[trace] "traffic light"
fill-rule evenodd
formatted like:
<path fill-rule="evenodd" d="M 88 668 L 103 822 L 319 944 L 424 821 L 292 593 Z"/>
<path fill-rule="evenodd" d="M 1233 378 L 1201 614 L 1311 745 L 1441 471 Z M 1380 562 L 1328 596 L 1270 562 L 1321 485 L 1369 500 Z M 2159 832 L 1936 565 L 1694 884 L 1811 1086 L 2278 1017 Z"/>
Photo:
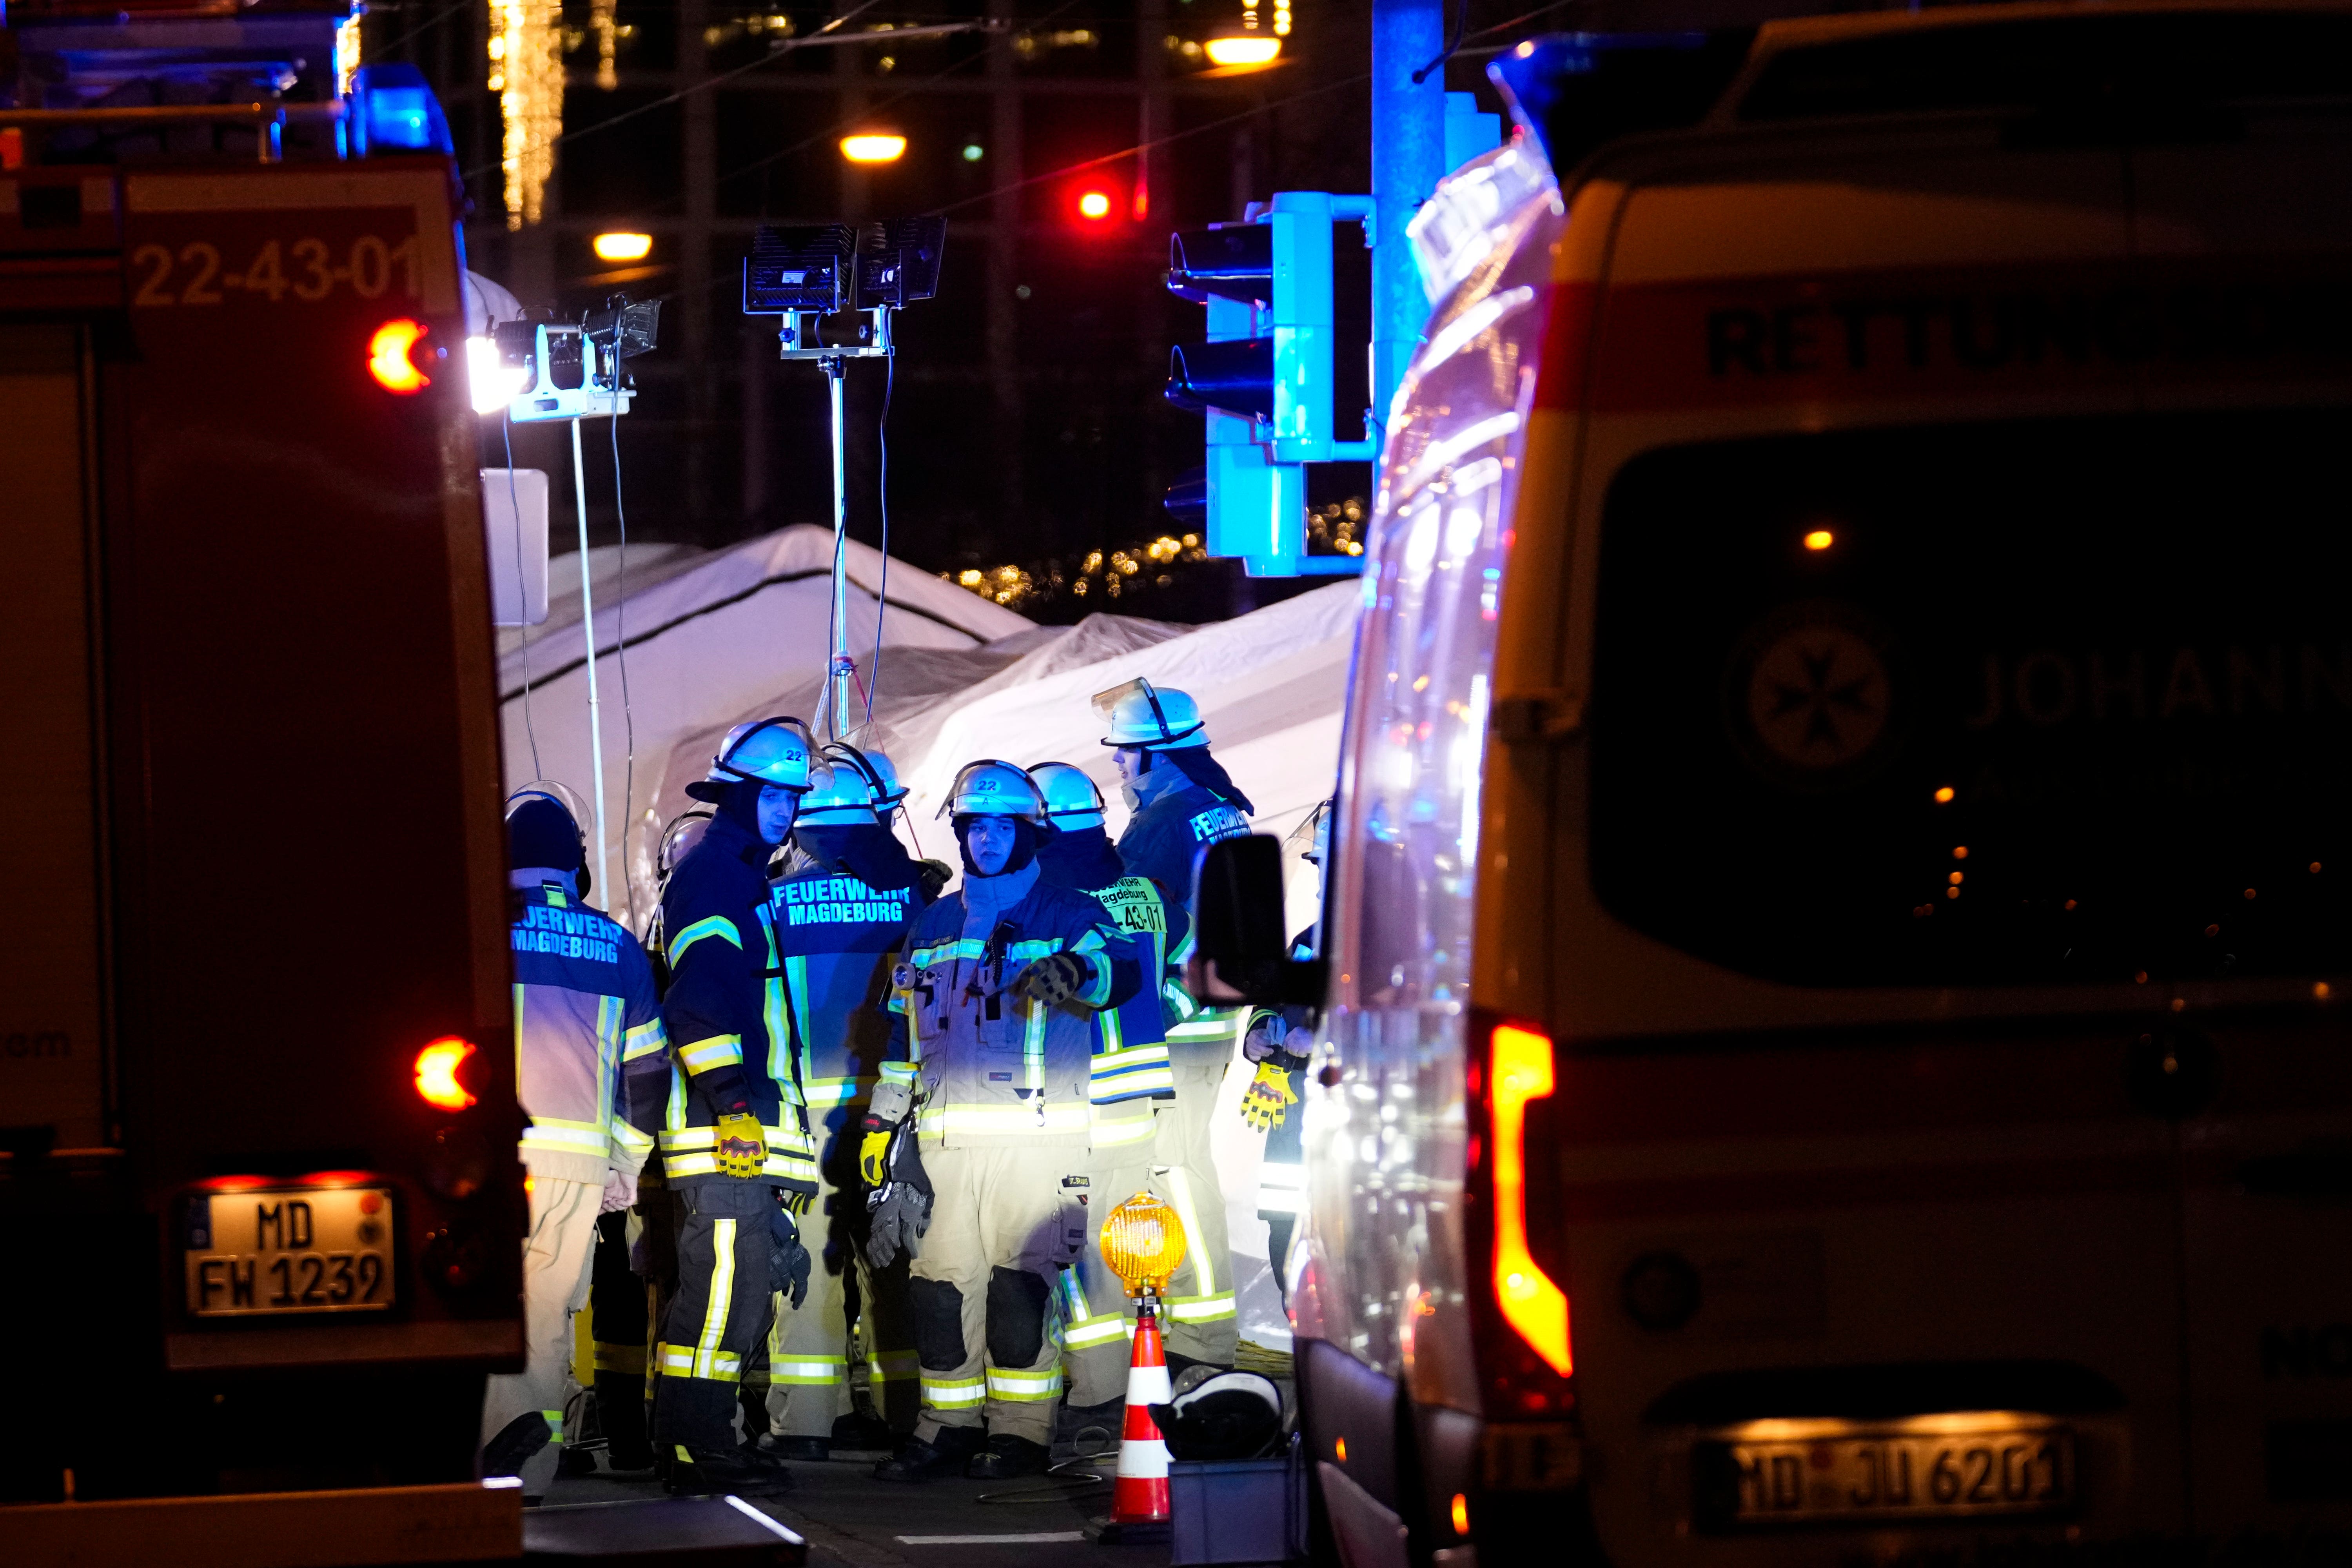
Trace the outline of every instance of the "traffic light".
<path fill-rule="evenodd" d="M 1189 478 L 1171 491 L 1166 504 L 1180 519 L 1198 510 L 1210 555 L 1242 556 L 1251 575 L 1290 575 L 1358 571 L 1360 558 L 1307 556 L 1305 464 L 1373 458 L 1376 438 L 1345 442 L 1334 439 L 1333 223 L 1351 220 L 1370 226 L 1370 199 L 1317 192 L 1284 192 L 1265 205 L 1252 204 L 1244 222 L 1173 234 L 1167 283 L 1171 292 L 1207 306 L 1205 342 L 1172 348 L 1166 396 L 1174 405 L 1204 415 L 1206 461 L 1199 480 Z"/>

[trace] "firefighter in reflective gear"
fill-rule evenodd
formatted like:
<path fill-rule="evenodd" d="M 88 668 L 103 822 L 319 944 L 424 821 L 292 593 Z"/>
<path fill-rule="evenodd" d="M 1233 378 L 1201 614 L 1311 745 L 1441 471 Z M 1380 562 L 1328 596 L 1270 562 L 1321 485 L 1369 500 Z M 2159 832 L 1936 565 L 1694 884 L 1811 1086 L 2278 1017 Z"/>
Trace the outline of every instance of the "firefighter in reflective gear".
<path fill-rule="evenodd" d="M 530 1177 L 530 1230 L 525 1257 L 526 1368 L 488 1379 L 482 1425 L 485 1474 L 520 1475 L 526 1495 L 543 1495 L 555 1474 L 572 1380 L 572 1320 L 588 1297 L 599 1216 L 634 1202 L 636 1173 L 651 1150 L 669 1076 L 669 1052 L 649 961 L 632 933 L 584 901 L 588 879 L 578 798 L 562 785 L 538 782 L 517 792 L 507 803 L 507 822 L 514 919 L 511 930 L 518 1097 L 529 1119 L 519 1151 Z"/>
<path fill-rule="evenodd" d="M 627 1214 L 607 1215 L 601 1223 L 590 1305 L 598 1415 L 606 1438 L 608 1466 L 614 1470 L 645 1470 L 655 1466 L 648 1419 L 655 1368 L 648 1364 L 656 1334 L 677 1289 L 677 1205 L 665 1182 L 659 1157 L 650 1160 L 639 1173 L 638 1201 Z M 643 933 L 658 986 L 666 990 L 669 980 L 659 903 L 678 864 L 692 848 L 714 816 L 711 806 L 698 803 L 670 821 L 661 834 L 656 852 L 656 904 Z M 665 1074 L 659 1085 L 666 1096 L 670 1081 Z"/>
<path fill-rule="evenodd" d="M 666 1184 L 678 1195 L 677 1287 L 666 1312 L 656 1358 L 655 1445 L 672 1489 L 781 1490 L 784 1468 L 772 1456 L 738 1448 L 732 1428 L 740 1384 L 768 1329 L 772 1264 L 791 1261 L 794 1226 L 782 1199 L 815 1194 L 815 1173 L 792 1064 L 782 970 L 772 935 L 766 864 L 790 832 L 800 798 L 810 784 L 810 746 L 799 720 L 768 719 L 730 731 L 707 778 L 688 791 L 718 807 L 712 820 L 676 868 L 663 896 L 662 921 L 672 979 L 663 1005 L 677 1071 L 660 1138 Z"/>
<path fill-rule="evenodd" d="M 1268 1259 L 1283 1300 L 1287 1303 L 1289 1251 L 1307 1192 L 1300 1101 L 1305 1090 L 1305 1075 L 1312 1052 L 1311 1009 L 1297 1005 L 1255 1011 L 1243 1040 L 1243 1057 L 1255 1066 L 1255 1076 L 1243 1096 L 1242 1113 L 1251 1125 L 1267 1130 L 1256 1194 L 1257 1214 L 1269 1226 Z M 1285 847 L 1321 871 L 1328 864 L 1334 800 L 1325 800 L 1291 835 Z M 1294 939 L 1290 955 L 1295 959 L 1313 959 L 1319 948 L 1320 919 Z"/>
<path fill-rule="evenodd" d="M 1109 1209 L 1125 1197 L 1147 1189 L 1166 1199 L 1167 1180 L 1151 1170 L 1157 1111 L 1175 1099 L 1165 1042 L 1164 1001 L 1156 984 L 1146 984 L 1119 1006 L 1097 1012 L 1092 1078 L 1094 1167 L 1089 1186 L 1087 1244 L 1078 1262 L 1063 1274 L 1066 1365 L 1069 1382 L 1064 1424 L 1071 1435 L 1085 1425 L 1099 1425 L 1116 1438 L 1129 1371 L 1129 1327 L 1132 1302 L 1099 1252 L 1100 1230 Z M 1104 801 L 1093 780 L 1073 764 L 1048 761 L 1028 770 L 1045 803 L 1045 830 L 1036 854 L 1043 881 L 1084 891 L 1100 902 L 1135 945 L 1146 975 L 1157 979 L 1189 931 L 1189 915 L 1165 888 L 1147 878 L 1129 875 L 1104 826 Z"/>
<path fill-rule="evenodd" d="M 886 1074 L 911 1086 L 912 1066 L 889 1056 L 889 976 L 913 916 L 929 901 L 923 870 L 877 816 L 877 802 L 902 795 L 868 754 L 839 742 L 824 748 L 801 806 L 781 873 L 772 887 L 772 924 L 785 972 L 796 1068 L 815 1142 L 818 1189 L 809 1244 L 820 1256 L 806 1299 L 794 1310 L 779 1309 L 769 1345 L 768 1447 L 786 1458 L 825 1459 L 835 1441 L 852 1447 L 887 1447 L 913 1428 L 919 1394 L 913 1334 L 908 1313 L 906 1264 L 872 1269 L 864 1255 L 866 1218 L 858 1169 L 859 1131 L 874 1089 Z M 846 1290 L 855 1289 L 866 1333 L 869 1391 L 887 1427 L 855 1410 L 851 1393 Z"/>
<path fill-rule="evenodd" d="M 1251 1014 L 1248 1008 L 1198 1008 L 1180 983 L 1191 946 L 1189 939 L 1171 948 L 1171 975 L 1162 982 L 1172 1016 L 1166 1037 L 1176 1090 L 1175 1104 L 1159 1115 L 1153 1161 L 1189 1238 L 1185 1262 L 1171 1283 L 1163 1321 L 1171 1367 L 1194 1362 L 1230 1367 L 1239 1342 L 1225 1213 L 1212 1153 L 1211 1125 L 1217 1094 Z M 1169 887 L 1176 901 L 1190 903 L 1195 856 L 1208 843 L 1248 834 L 1253 805 L 1211 754 L 1205 725 L 1191 696 L 1138 679 L 1094 699 L 1109 721 L 1102 743 L 1111 748 L 1131 815 L 1117 846 L 1127 870 Z"/>
<path fill-rule="evenodd" d="M 1090 1085 L 1097 1011 L 1118 1006 L 1147 982 L 1132 945 L 1093 898 L 1042 880 L 1034 854 L 1044 805 L 1024 772 L 992 760 L 965 767 L 948 801 L 963 857 L 964 882 L 918 917 L 892 980 L 907 1051 L 919 1079 L 913 1094 L 888 1080 L 876 1089 L 861 1154 L 873 1192 L 876 1255 L 920 1240 L 910 1282 L 923 1403 L 913 1436 L 876 1471 L 880 1479 L 919 1480 L 958 1470 L 979 1477 L 1017 1476 L 1045 1468 L 1061 1379 L 1055 1281 L 1085 1244 L 1091 1137 Z"/>

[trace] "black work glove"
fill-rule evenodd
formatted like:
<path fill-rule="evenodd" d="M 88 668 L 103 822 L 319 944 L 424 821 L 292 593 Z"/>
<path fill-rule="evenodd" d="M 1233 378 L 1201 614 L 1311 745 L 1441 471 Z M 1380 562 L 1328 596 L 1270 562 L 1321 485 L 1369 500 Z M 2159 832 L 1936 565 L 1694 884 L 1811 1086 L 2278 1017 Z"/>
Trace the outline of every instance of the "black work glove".
<path fill-rule="evenodd" d="M 1091 967 L 1085 959 L 1073 952 L 1055 952 L 1031 963 L 1013 981 L 1012 989 L 1049 1007 L 1060 1006 L 1075 999 L 1080 988 L 1091 978 Z"/>
<path fill-rule="evenodd" d="M 925 859 L 919 864 L 918 872 L 923 902 L 927 905 L 937 900 L 946 885 L 954 877 L 954 868 L 939 859 Z"/>
<path fill-rule="evenodd" d="M 806 1298 L 813 1265 L 812 1256 L 801 1240 L 793 1215 L 781 1205 L 772 1214 L 771 1223 L 770 1280 L 772 1290 L 788 1293 L 793 1306 L 797 1310 Z"/>
<path fill-rule="evenodd" d="M 917 1138 L 902 1135 L 892 1143 L 890 1179 L 867 1194 L 870 1228 L 866 1248 L 868 1262 L 877 1269 L 886 1268 L 903 1251 L 909 1258 L 916 1255 L 918 1241 L 927 1232 L 933 1202 L 933 1189 L 920 1161 Z"/>

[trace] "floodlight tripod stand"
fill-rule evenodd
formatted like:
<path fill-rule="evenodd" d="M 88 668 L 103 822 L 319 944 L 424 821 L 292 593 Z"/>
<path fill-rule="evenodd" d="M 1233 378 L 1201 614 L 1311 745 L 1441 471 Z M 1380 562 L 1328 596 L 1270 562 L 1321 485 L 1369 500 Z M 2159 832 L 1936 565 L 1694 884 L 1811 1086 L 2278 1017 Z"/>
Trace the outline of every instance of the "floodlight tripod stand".
<path fill-rule="evenodd" d="M 781 360 L 814 360 L 827 376 L 830 407 L 835 543 L 831 578 L 830 637 L 826 689 L 820 718 L 834 741 L 845 740 L 850 732 L 855 661 L 848 649 L 845 552 L 847 510 L 845 444 L 845 383 L 847 361 L 856 358 L 889 358 L 894 353 L 890 332 L 890 307 L 877 306 L 862 312 L 871 320 L 860 329 L 856 344 L 824 345 L 820 339 L 817 312 L 785 312 L 780 332 Z M 877 621 L 887 610 L 877 599 Z"/>
<path fill-rule="evenodd" d="M 570 424 L 578 533 L 590 759 L 594 814 L 594 886 L 609 899 L 614 886 L 610 879 L 594 615 L 591 578 L 581 422 L 583 417 L 617 418 L 628 411 L 635 395 L 619 371 L 618 329 L 608 380 L 601 384 L 591 358 L 577 387 L 558 387 L 553 380 L 549 343 L 551 323 L 540 323 L 533 337 L 534 389 L 515 395 L 508 416 L 513 423 L 541 423 L 562 418 Z M 595 355 L 601 348 L 601 341 L 583 344 L 583 354 Z"/>

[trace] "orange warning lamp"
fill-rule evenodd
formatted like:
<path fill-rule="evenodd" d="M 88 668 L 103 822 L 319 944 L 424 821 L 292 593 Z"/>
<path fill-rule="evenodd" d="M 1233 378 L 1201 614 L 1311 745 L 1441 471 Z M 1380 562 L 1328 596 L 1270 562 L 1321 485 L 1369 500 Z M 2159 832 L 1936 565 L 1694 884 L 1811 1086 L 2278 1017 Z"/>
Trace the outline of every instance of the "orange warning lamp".
<path fill-rule="evenodd" d="M 420 1050 L 415 1062 L 415 1080 L 417 1092 L 431 1106 L 449 1111 L 462 1110 L 477 1103 L 477 1098 L 458 1080 L 457 1074 L 464 1063 L 478 1052 L 475 1044 L 455 1036 L 434 1039 Z"/>
<path fill-rule="evenodd" d="M 430 378 L 417 368 L 411 357 L 411 350 L 430 332 L 428 326 L 404 317 L 383 323 L 373 335 L 368 345 L 368 369 L 375 380 L 387 390 L 400 395 L 415 395 L 430 385 Z"/>
<path fill-rule="evenodd" d="M 1139 1193 L 1116 1206 L 1106 1218 L 1099 1247 L 1107 1265 L 1120 1278 L 1129 1295 L 1164 1294 L 1171 1279 L 1186 1256 L 1187 1247 L 1183 1226 L 1171 1206 L 1147 1193 Z"/>

